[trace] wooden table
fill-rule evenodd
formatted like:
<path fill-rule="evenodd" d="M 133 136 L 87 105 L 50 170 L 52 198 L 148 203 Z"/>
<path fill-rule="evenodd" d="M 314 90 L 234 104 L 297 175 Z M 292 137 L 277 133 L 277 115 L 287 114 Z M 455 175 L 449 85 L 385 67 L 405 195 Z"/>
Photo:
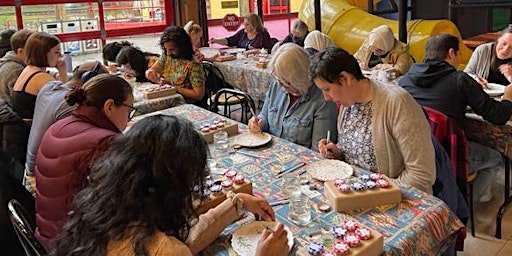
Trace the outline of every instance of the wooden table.
<path fill-rule="evenodd" d="M 503 157 L 505 165 L 505 178 L 504 197 L 504 201 L 498 211 L 496 218 L 496 228 L 495 237 L 501 240 L 501 224 L 503 216 L 507 208 L 512 202 L 512 197 L 510 194 L 510 179 L 511 173 L 510 166 L 510 162 L 512 158 L 512 122 L 509 122 L 505 125 L 495 125 L 484 120 L 479 116 L 475 114 L 465 114 L 468 118 L 465 129 L 466 137 L 470 140 L 490 147 L 500 152 Z"/>
<path fill-rule="evenodd" d="M 485 43 L 492 42 L 497 40 L 499 36 L 499 32 L 487 32 L 489 33 L 485 33 L 474 36 L 469 38 L 463 39 L 463 41 L 464 45 L 473 50 L 480 45 Z"/>
<path fill-rule="evenodd" d="M 352 211 L 342 214 L 332 211 L 326 213 L 318 211 L 315 207 L 311 207 L 313 223 L 320 226 L 324 231 L 335 225 L 340 224 L 346 217 L 351 217 L 379 232 L 384 236 L 384 255 L 439 255 L 453 244 L 458 233 L 464 226 L 443 201 L 433 196 L 411 187 L 402 187 L 402 200 L 399 204 L 387 205 Z M 233 169 L 245 175 L 253 184 L 254 191 L 263 196 L 269 201 L 276 201 L 284 198 L 281 188 L 281 179 L 276 177 L 276 173 L 288 166 L 302 162 L 307 164 L 303 168 L 307 170 L 307 165 L 323 158 L 319 153 L 273 136 L 271 143 L 261 147 L 252 149 L 241 149 L 260 156 L 256 158 L 236 153 L 216 160 L 224 167 Z M 204 250 L 203 255 L 235 255 L 230 243 L 230 236 L 240 225 L 254 220 L 253 214 L 245 214 L 243 218 L 227 227 L 214 243 Z M 192 105 L 188 104 L 168 109 L 159 112 L 168 115 L 175 115 L 190 120 L 196 125 L 207 120 L 216 119 L 221 116 Z M 295 239 L 294 251 L 309 244 L 306 227 L 297 226 L 288 219 L 288 212 L 289 208 L 287 204 L 273 207 L 276 214 L 276 218 L 293 232 Z M 323 195 L 323 186 L 318 182 L 320 195 L 314 198 L 310 202 L 313 206 L 326 201 Z M 240 124 L 240 131 L 247 131 L 246 126 Z M 239 135 L 230 137 L 231 142 Z"/>

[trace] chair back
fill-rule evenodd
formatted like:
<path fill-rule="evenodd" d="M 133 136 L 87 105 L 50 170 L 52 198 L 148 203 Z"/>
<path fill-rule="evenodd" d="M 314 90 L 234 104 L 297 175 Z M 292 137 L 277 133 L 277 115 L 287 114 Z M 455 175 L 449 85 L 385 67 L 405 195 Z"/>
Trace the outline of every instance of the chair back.
<path fill-rule="evenodd" d="M 225 88 L 231 88 L 233 87 L 226 83 L 224 75 L 221 71 L 214 63 L 206 61 L 202 61 L 202 65 L 205 76 L 205 89 L 204 102 L 208 110 L 214 111 L 212 102 L 208 102 L 208 99 L 212 99 L 210 98 L 217 93 L 220 89 Z"/>
<path fill-rule="evenodd" d="M 428 118 L 431 128 L 433 134 L 449 154 L 453 169 L 456 173 L 457 184 L 464 196 L 468 196 L 468 179 L 469 173 L 468 150 L 468 142 L 463 130 L 459 127 L 457 123 L 444 114 L 429 107 L 423 106 Z"/>
<path fill-rule="evenodd" d="M 248 122 L 249 117 L 247 113 L 249 111 L 254 115 L 256 112 L 256 106 L 251 96 L 245 92 L 236 89 L 222 88 L 215 94 L 212 106 L 212 109 L 217 110 L 219 105 L 224 105 L 224 116 L 230 117 L 228 114 L 226 106 L 234 104 L 241 104 L 242 110 L 241 122 L 246 123 Z M 233 101 L 235 103 L 229 103 Z"/>
<path fill-rule="evenodd" d="M 15 199 L 11 199 L 8 204 L 9 217 L 14 228 L 18 238 L 24 249 L 27 255 L 32 256 L 41 256 L 48 254 L 39 242 L 34 235 L 34 225 L 29 219 L 25 210 L 21 204 Z"/>

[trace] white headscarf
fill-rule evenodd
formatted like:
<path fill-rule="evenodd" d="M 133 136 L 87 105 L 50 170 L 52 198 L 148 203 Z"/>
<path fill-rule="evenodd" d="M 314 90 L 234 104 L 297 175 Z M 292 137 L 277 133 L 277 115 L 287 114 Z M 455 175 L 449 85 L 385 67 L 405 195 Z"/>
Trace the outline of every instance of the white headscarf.
<path fill-rule="evenodd" d="M 309 33 L 306 37 L 304 41 L 304 48 L 312 48 L 318 51 L 322 51 L 326 48 L 334 45 L 330 38 L 325 34 L 317 30 L 314 30 Z"/>
<path fill-rule="evenodd" d="M 386 53 L 387 53 L 393 48 L 395 39 L 393 33 L 393 32 L 389 26 L 386 25 L 382 25 L 378 27 L 373 29 L 370 33 L 368 37 L 368 41 L 369 45 L 382 50 Z"/>

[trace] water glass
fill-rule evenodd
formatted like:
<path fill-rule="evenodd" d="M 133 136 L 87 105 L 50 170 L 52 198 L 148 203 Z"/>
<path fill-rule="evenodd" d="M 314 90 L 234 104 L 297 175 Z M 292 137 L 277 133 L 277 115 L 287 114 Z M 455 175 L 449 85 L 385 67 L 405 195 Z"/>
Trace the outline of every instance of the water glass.
<path fill-rule="evenodd" d="M 219 131 L 215 133 L 214 132 L 213 138 L 214 136 L 214 149 L 215 157 L 223 157 L 227 155 L 228 153 L 229 146 L 228 135 L 226 131 Z"/>
<path fill-rule="evenodd" d="M 289 219 L 294 223 L 300 226 L 304 226 L 310 223 L 312 218 L 311 213 L 310 205 L 307 197 L 301 193 L 293 194 L 289 199 Z"/>
<path fill-rule="evenodd" d="M 289 198 L 296 194 L 300 194 L 301 193 L 300 186 L 300 182 L 299 178 L 295 175 L 291 174 L 287 174 L 282 177 L 281 189 L 285 197 Z"/>

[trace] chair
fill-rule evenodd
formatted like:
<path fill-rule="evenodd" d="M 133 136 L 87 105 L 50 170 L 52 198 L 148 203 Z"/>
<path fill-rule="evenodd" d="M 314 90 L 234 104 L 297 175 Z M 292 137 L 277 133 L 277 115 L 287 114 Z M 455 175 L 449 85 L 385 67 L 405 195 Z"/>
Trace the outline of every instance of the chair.
<path fill-rule="evenodd" d="M 25 251 L 27 256 L 41 256 L 48 254 L 39 242 L 34 235 L 34 225 L 29 219 L 25 210 L 21 204 L 15 199 L 11 199 L 8 204 L 9 217 L 14 228 L 17 236 Z"/>
<path fill-rule="evenodd" d="M 468 151 L 468 142 L 463 130 L 457 125 L 457 123 L 442 113 L 429 107 L 423 106 L 423 108 L 426 113 L 433 134 L 443 146 L 450 156 L 452 166 L 456 173 L 457 184 L 460 190 L 463 194 L 468 204 L 469 208 L 471 228 L 471 235 L 475 236 L 474 214 L 473 203 L 473 183 L 477 176 L 476 172 L 469 174 Z"/>
<path fill-rule="evenodd" d="M 220 89 L 225 88 L 233 88 L 232 86 L 226 83 L 225 78 L 223 74 L 220 70 L 213 62 L 203 61 L 202 64 L 203 70 L 206 77 L 205 84 L 205 94 L 202 103 L 205 107 L 207 109 L 214 112 L 218 111 L 213 109 L 213 97 Z"/>
<path fill-rule="evenodd" d="M 254 114 L 256 109 L 254 101 L 251 96 L 244 92 L 238 90 L 225 88 L 219 90 L 213 97 L 213 107 L 214 112 L 218 112 L 218 106 L 221 105 L 224 107 L 224 116 L 231 118 L 231 106 L 239 104 L 241 105 L 241 116 L 240 121 L 247 124 L 250 117 L 249 114 L 250 113 Z"/>

